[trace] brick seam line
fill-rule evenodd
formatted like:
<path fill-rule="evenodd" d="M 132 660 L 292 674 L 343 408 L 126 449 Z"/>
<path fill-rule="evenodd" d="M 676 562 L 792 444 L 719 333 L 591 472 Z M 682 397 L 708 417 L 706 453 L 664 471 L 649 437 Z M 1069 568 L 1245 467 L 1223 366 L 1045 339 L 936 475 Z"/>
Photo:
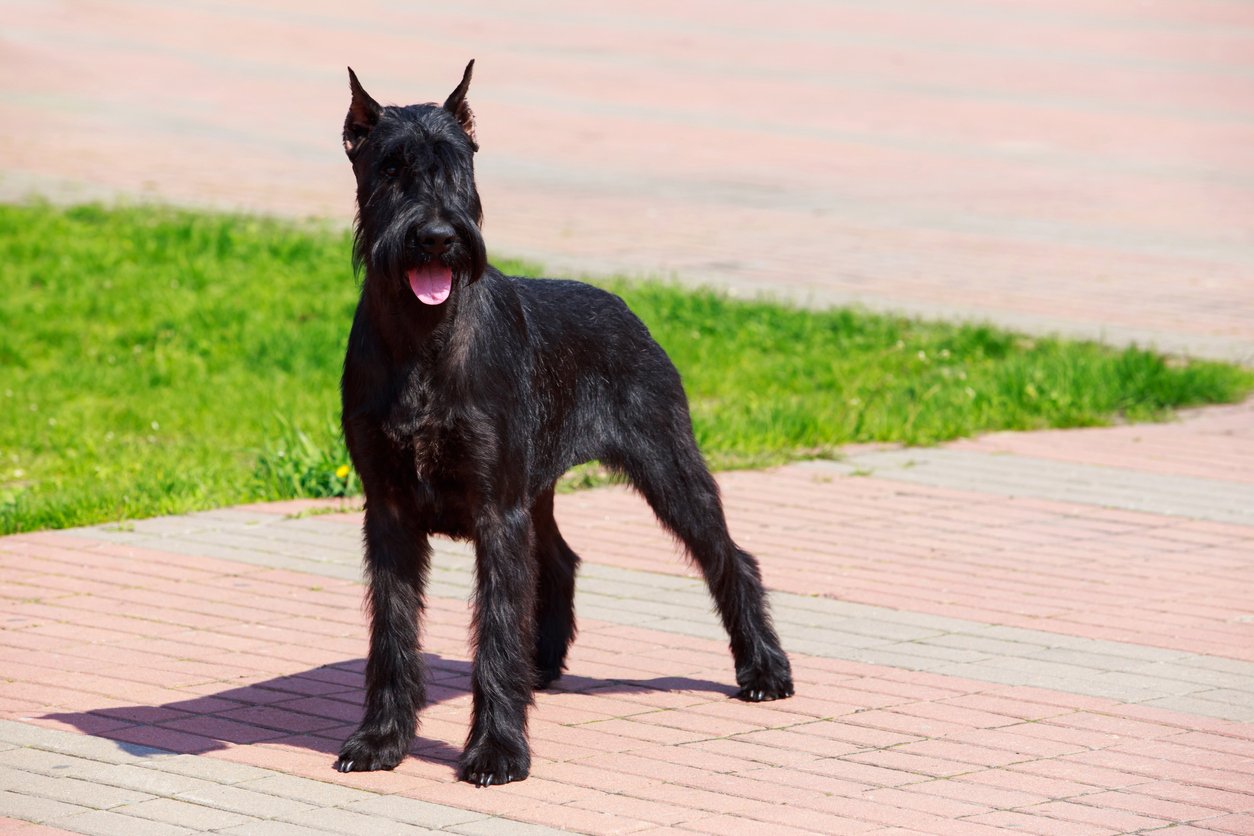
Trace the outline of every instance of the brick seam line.
<path fill-rule="evenodd" d="M 997 684 L 1030 686 L 1240 722 L 1254 722 L 1254 663 L 1208 655 L 904 611 L 774 590 L 771 594 L 773 616 L 788 650 L 814 656 L 960 677 Z M 359 537 L 353 526 L 331 527 L 313 518 L 287 518 L 256 512 L 221 512 L 139 521 L 128 532 L 100 526 L 62 532 L 91 541 L 117 541 L 195 556 L 204 556 L 361 582 Z M 581 617 L 706 639 L 724 639 L 703 583 L 691 578 L 584 563 L 577 588 L 576 608 Z M 428 595 L 464 601 L 471 592 L 473 559 L 468 544 L 433 539 L 433 560 Z M 313 537 L 322 543 L 314 560 L 297 555 Z"/>
<path fill-rule="evenodd" d="M 557 833 L 561 831 L 401 796 L 392 796 L 318 781 L 260 767 L 189 755 L 0 719 L 0 749 L 6 744 L 0 768 L 16 768 L 30 776 L 24 783 L 0 793 L 0 817 L 8 816 L 78 832 L 116 832 L 124 824 L 134 833 L 146 833 L 154 823 L 193 820 L 210 829 L 235 829 L 267 821 L 284 822 L 317 828 L 318 816 L 351 815 L 355 824 L 379 829 L 365 832 L 418 832 L 459 831 L 468 824 L 495 824 L 529 828 L 528 833 Z M 94 798 L 84 798 L 81 787 L 90 782 L 101 788 Z M 423 828 L 404 831 L 405 824 L 424 822 Z"/>

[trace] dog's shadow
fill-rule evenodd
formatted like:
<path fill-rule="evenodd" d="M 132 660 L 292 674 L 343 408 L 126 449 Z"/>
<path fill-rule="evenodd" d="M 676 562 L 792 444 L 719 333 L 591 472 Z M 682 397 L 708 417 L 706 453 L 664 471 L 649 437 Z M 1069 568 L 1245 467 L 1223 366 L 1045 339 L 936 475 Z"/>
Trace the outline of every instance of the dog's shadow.
<path fill-rule="evenodd" d="M 365 660 L 360 658 L 186 699 L 155 705 L 107 706 L 76 713 L 48 713 L 41 718 L 71 726 L 87 734 L 113 740 L 120 749 L 139 756 L 170 752 L 195 755 L 239 745 L 276 743 L 327 755 L 328 770 L 344 738 L 355 729 L 362 710 Z M 567 674 L 538 695 L 570 693 L 621 694 L 648 691 L 696 691 L 732 695 L 735 690 L 722 684 L 682 677 L 665 677 L 642 680 L 621 679 L 603 680 Z M 465 719 L 468 723 L 471 663 L 425 653 L 428 667 L 427 713 L 440 704 L 463 697 L 467 703 Z M 422 737 L 421 731 L 409 750 L 412 757 L 447 764 L 456 762 L 461 750 L 442 740 Z"/>

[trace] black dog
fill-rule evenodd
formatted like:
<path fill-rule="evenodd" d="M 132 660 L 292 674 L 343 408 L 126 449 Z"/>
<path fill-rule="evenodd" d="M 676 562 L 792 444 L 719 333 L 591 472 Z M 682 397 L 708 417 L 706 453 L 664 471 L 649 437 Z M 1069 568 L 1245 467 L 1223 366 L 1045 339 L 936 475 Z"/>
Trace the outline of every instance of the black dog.
<path fill-rule="evenodd" d="M 619 298 L 579 282 L 509 278 L 488 265 L 480 232 L 481 208 L 473 176 L 474 124 L 465 98 L 474 61 L 444 105 L 379 106 L 349 70 L 352 99 L 342 136 L 357 179 L 356 263 L 365 268 L 362 292 L 349 339 L 342 384 L 343 430 L 366 495 L 364 534 L 371 630 L 363 721 L 343 746 L 335 767 L 343 772 L 395 768 L 416 733 L 416 714 L 424 702 L 424 669 L 417 630 L 432 533 L 472 539 L 476 552 L 472 725 L 460 766 L 460 778 L 483 786 L 524 779 L 530 770 L 525 716 L 534 691 L 559 678 L 574 631 L 573 598 L 577 557 L 562 539 L 553 517 L 553 485 L 568 468 L 595 458 L 628 478 L 700 565 L 731 641 L 740 699 L 760 702 L 793 694 L 790 666 L 768 616 L 756 561 L 730 540 L 717 489 L 696 446 L 680 377 L 666 355 Z"/>

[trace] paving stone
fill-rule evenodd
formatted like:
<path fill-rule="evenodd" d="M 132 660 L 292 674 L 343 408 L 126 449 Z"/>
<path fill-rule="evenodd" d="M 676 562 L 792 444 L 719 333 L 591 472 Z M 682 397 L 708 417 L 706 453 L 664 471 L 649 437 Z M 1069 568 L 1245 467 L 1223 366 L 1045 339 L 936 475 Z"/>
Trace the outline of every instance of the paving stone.
<path fill-rule="evenodd" d="M 850 464 L 869 469 L 882 478 L 1016 496 L 1029 496 L 1071 502 L 1083 502 L 1123 509 L 1248 525 L 1254 524 L 1254 486 L 1174 475 L 1168 476 L 1116 468 L 1022 457 L 1009 457 L 974 451 L 934 448 L 866 453 L 849 457 Z"/>
<path fill-rule="evenodd" d="M 154 768 L 159 768 L 164 772 L 170 772 L 193 778 L 198 778 L 220 784 L 233 784 L 269 776 L 270 772 L 249 765 L 191 755 L 179 755 L 160 759 L 160 764 L 153 764 Z"/>
<path fill-rule="evenodd" d="M 553 836 L 564 831 L 539 825 L 492 817 L 452 826 L 445 829 L 451 832 L 465 834 L 469 836 Z"/>
<path fill-rule="evenodd" d="M 311 831 L 311 827 L 284 822 L 267 820 L 246 823 L 217 831 L 217 832 L 237 836 L 307 836 Z M 386 833 L 387 822 L 379 822 L 379 826 L 385 828 L 378 833 Z"/>
<path fill-rule="evenodd" d="M 162 771 L 161 766 L 125 764 L 118 765 L 90 762 L 68 769 L 65 774 L 79 779 L 153 795 L 170 796 L 199 789 L 207 789 L 218 785 L 212 782 L 180 774 Z"/>
<path fill-rule="evenodd" d="M 463 824 L 485 818 L 483 814 L 452 807 L 394 795 L 388 796 L 376 796 L 342 805 L 344 809 L 353 812 L 376 816 L 392 821 L 398 821 L 429 828 L 440 829 L 453 825 Z"/>
<path fill-rule="evenodd" d="M 841 625 L 840 632 L 844 632 L 892 641 L 922 642 L 943 637 L 946 631 L 915 624 L 905 624 L 886 619 L 864 618 L 866 619 L 849 619 Z"/>
<path fill-rule="evenodd" d="M 1228 688 L 1229 689 L 1213 689 L 1196 692 L 1195 696 L 1200 699 L 1218 702 L 1238 708 L 1247 709 L 1254 709 L 1254 691 Z"/>
<path fill-rule="evenodd" d="M 377 798 L 377 794 L 342 786 L 291 775 L 273 774 L 266 777 L 253 779 L 234 785 L 239 788 L 303 802 L 315 806 L 342 806 L 371 800 Z"/>
<path fill-rule="evenodd" d="M 875 648 L 868 648 L 859 650 L 850 655 L 852 660 L 876 665 L 889 666 L 905 670 L 922 671 L 930 670 L 936 665 L 936 660 L 924 654 L 903 652 L 894 644 L 893 649 Z"/>
<path fill-rule="evenodd" d="M 159 798 L 120 807 L 112 811 L 118 814 L 157 821 L 200 830 L 215 830 L 238 825 L 257 820 L 259 817 L 247 816 L 172 798 Z"/>
<path fill-rule="evenodd" d="M 71 738 L 59 738 L 52 741 L 45 741 L 34 744 L 40 748 L 103 762 L 119 764 L 128 763 L 141 763 L 156 758 L 166 757 L 170 755 L 169 751 L 146 746 L 85 735 L 78 735 Z"/>
<path fill-rule="evenodd" d="M 180 836 L 197 833 L 198 831 L 170 824 L 107 811 L 94 810 L 89 812 L 62 817 L 52 822 L 55 826 L 69 831 L 97 836 Z"/>
<path fill-rule="evenodd" d="M 1245 723 L 1254 723 L 1254 709 L 1203 699 L 1195 695 L 1148 698 L 1141 701 L 1146 705 L 1183 713 L 1229 720 Z"/>
<path fill-rule="evenodd" d="M 147 757 L 169 754 L 163 750 L 83 735 L 64 736 L 53 730 L 11 720 L 0 720 L 0 740 L 19 746 L 32 747 L 73 756 L 114 763 L 135 762 Z"/>
<path fill-rule="evenodd" d="M 896 640 L 863 634 L 846 632 L 838 629 L 800 628 L 790 625 L 780 625 L 778 632 L 786 648 L 796 647 L 798 651 L 831 658 L 854 658 L 850 654 L 862 649 L 871 648 L 885 649 L 896 643 Z M 665 629 L 665 625 L 651 625 L 651 629 Z M 803 646 L 811 649 L 802 650 Z"/>
<path fill-rule="evenodd" d="M 990 654 L 980 651 L 948 647 L 920 642 L 903 642 L 884 646 L 877 649 L 918 657 L 928 665 L 926 669 L 930 669 L 939 663 L 977 663 L 986 661 L 993 658 Z"/>
<path fill-rule="evenodd" d="M 1168 679 L 1174 679 L 1202 686 L 1214 686 L 1218 685 L 1230 688 L 1234 688 L 1243 693 L 1254 693 L 1254 676 L 1240 674 L 1229 671 L 1216 671 L 1194 665 L 1195 659 L 1186 657 L 1172 663 L 1151 662 L 1127 669 L 1128 673 L 1137 674 Z"/>
<path fill-rule="evenodd" d="M 0 766 L 8 767 L 22 771 L 31 771 L 55 777 L 59 775 L 68 774 L 78 766 L 95 766 L 98 762 L 27 747 L 16 748 L 0 751 Z"/>
<path fill-rule="evenodd" d="M 37 796 L 93 809 L 108 809 L 151 799 L 153 795 L 73 777 L 51 777 L 35 773 L 27 773 L 24 781 L 14 782 L 10 787 L 7 781 L 3 781 L 6 789 L 11 788 L 24 794 Z"/>
<path fill-rule="evenodd" d="M 958 624 L 947 632 L 968 634 L 1020 644 L 1036 645 L 1041 648 L 1084 648 L 1091 647 L 1095 639 L 1069 635 L 1044 630 L 1035 630 L 1001 624 L 989 624 L 977 622 L 955 620 Z M 1181 656 L 1181 651 L 1173 651 L 1173 656 Z M 1112 646 L 1120 644 L 1112 642 Z"/>
<path fill-rule="evenodd" d="M 7 766 L 0 766 L 0 790 L 7 790 L 20 789 L 29 776 L 39 774 Z"/>
<path fill-rule="evenodd" d="M 1198 684 L 1181 680 L 1135 674 L 1121 671 L 1106 671 L 1099 674 L 1091 681 L 1097 685 L 1121 688 L 1128 693 L 1139 693 L 1153 695 L 1182 695 L 1200 691 Z M 1130 699 L 1124 701 L 1133 702 L 1138 700 Z"/>
<path fill-rule="evenodd" d="M 960 632 L 952 632 L 938 637 L 920 640 L 919 644 L 937 646 L 982 652 L 998 658 L 1013 658 L 1022 659 L 1035 658 L 1043 647 L 1037 642 L 1030 643 L 1019 640 L 996 639 L 983 635 Z M 1048 641 L 1047 635 L 1041 634 L 1038 641 Z"/>
<path fill-rule="evenodd" d="M 7 790 L 0 790 L 0 815 L 39 823 L 87 811 L 87 807 L 38 796 L 24 794 Z"/>
<path fill-rule="evenodd" d="M 1103 671 L 1128 671 L 1134 668 L 1144 666 L 1143 662 L 1125 656 L 1087 651 L 1071 648 L 1047 648 L 1026 654 L 1028 658 L 1039 659 L 1045 662 L 1056 662 L 1092 668 Z"/>
<path fill-rule="evenodd" d="M 881 646 L 881 642 L 861 636 L 847 644 L 835 644 L 829 639 L 817 639 L 786 634 L 781 631 L 781 641 L 786 651 L 822 657 L 829 657 L 839 654 L 836 658 L 842 658 L 856 661 L 860 653 L 865 649 Z"/>
<path fill-rule="evenodd" d="M 629 605 L 621 609 L 615 607 L 603 605 L 599 600 L 594 599 L 593 603 L 586 600 L 580 602 L 577 606 L 580 617 L 609 622 L 624 626 L 651 626 L 659 620 L 657 616 L 647 613 L 636 612 L 630 609 Z"/>
<path fill-rule="evenodd" d="M 1070 683 L 1071 679 L 1042 675 L 1029 670 L 1013 669 L 1001 666 L 998 658 L 990 658 L 987 662 L 971 663 L 946 663 L 934 668 L 932 672 L 961 678 L 1008 685 L 1028 685 L 1059 690 L 1067 690 L 1063 686 Z"/>
<path fill-rule="evenodd" d="M 313 805 L 235 786 L 216 785 L 208 788 L 200 788 L 181 793 L 176 797 L 181 800 L 242 814 L 258 818 L 280 818 L 311 809 Z"/>
<path fill-rule="evenodd" d="M 726 640 L 726 635 L 721 626 L 716 623 L 711 619 L 707 621 L 697 621 L 684 618 L 663 618 L 649 622 L 650 629 L 713 640 Z"/>
<path fill-rule="evenodd" d="M 281 817 L 285 822 L 315 829 L 348 834 L 381 833 L 404 835 L 431 832 L 428 828 L 392 821 L 386 818 L 335 808 L 313 809 L 300 813 Z"/>
<path fill-rule="evenodd" d="M 1188 668 L 1195 668 L 1222 673 L 1233 673 L 1243 677 L 1251 676 L 1249 662 L 1239 659 L 1189 654 L 1188 656 L 1180 660 L 1181 665 Z"/>

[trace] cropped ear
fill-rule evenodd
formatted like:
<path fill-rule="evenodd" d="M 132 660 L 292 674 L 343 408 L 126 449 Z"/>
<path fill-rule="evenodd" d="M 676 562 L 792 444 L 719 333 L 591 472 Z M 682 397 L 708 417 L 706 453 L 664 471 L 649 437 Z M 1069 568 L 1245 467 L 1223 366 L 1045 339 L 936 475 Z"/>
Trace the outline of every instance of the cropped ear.
<path fill-rule="evenodd" d="M 352 98 L 344 126 L 343 135 L 343 143 L 346 152 L 351 160 L 361 144 L 378 122 L 382 108 L 362 87 L 351 67 L 348 70 Z"/>
<path fill-rule="evenodd" d="M 455 117 L 470 140 L 475 150 L 479 148 L 475 132 L 474 115 L 465 98 L 472 75 L 474 60 L 472 59 L 465 68 L 463 77 L 459 85 L 445 101 L 443 108 Z"/>

